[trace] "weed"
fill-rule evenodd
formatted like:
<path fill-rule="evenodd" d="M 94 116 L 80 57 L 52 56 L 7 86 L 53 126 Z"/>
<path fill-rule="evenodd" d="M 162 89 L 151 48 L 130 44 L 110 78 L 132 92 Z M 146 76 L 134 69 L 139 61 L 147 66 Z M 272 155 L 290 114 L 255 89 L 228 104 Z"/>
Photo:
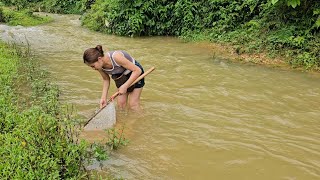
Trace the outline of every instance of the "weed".
<path fill-rule="evenodd" d="M 125 126 L 121 126 L 123 127 L 120 129 L 113 128 L 106 130 L 106 131 L 108 135 L 108 140 L 106 144 L 110 147 L 111 150 L 116 150 L 123 146 L 126 146 L 129 142 L 129 140 L 124 137 L 124 130 Z"/>
<path fill-rule="evenodd" d="M 71 112 L 59 103 L 58 98 L 59 92 L 55 85 L 48 81 L 48 73 L 46 73 L 37 65 L 37 61 L 28 56 L 29 50 L 22 50 L 16 45 L 7 45 L 0 42 L 0 85 L 0 144 L 0 164 L 1 179 L 35 179 L 39 178 L 50 179 L 75 179 L 86 175 L 84 168 L 84 162 L 88 156 L 87 145 L 84 141 L 78 141 L 76 128 L 77 122 Z M 19 83 L 29 86 L 33 97 L 28 99 L 29 104 L 25 106 L 20 106 L 22 100 L 19 96 L 21 90 Z M 29 70 L 24 74 L 17 70 L 22 68 Z"/>

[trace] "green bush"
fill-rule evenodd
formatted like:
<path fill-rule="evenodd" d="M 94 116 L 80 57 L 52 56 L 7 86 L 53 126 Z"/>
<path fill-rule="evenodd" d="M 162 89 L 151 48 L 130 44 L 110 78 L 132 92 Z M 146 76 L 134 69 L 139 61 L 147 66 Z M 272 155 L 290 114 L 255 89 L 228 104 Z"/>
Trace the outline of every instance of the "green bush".
<path fill-rule="evenodd" d="M 257 8 L 260 2 L 250 1 L 230 1 L 202 0 L 198 1 L 192 0 L 176 0 L 172 1 L 160 0 L 151 0 L 147 1 L 139 0 L 134 1 L 126 0 L 106 0 L 108 1 L 97 0 L 93 6 L 93 8 L 86 13 L 82 24 L 91 26 L 89 19 L 97 22 L 100 31 L 106 31 L 115 34 L 130 36 L 135 35 L 180 35 L 197 30 L 198 32 L 208 28 L 215 28 L 224 31 L 231 30 L 241 23 L 252 19 L 253 15 L 258 14 Z M 109 25 L 105 26 L 105 21 L 107 21 Z"/>
<path fill-rule="evenodd" d="M 88 157 L 87 146 L 84 142 L 79 142 L 76 137 L 78 124 L 75 116 L 59 103 L 58 98 L 59 92 L 55 85 L 48 83 L 48 75 L 42 71 L 37 64 L 24 53 L 28 53 L 28 51 L 17 50 L 17 46 L 10 46 L 0 43 L 0 84 L 0 170 L 0 179 L 78 179 L 87 174 L 83 167 L 84 160 Z M 24 91 L 27 90 L 33 91 L 31 98 L 29 92 Z M 23 75 L 19 72 L 25 72 Z M 37 82 L 35 81 L 43 79 Z"/>
<path fill-rule="evenodd" d="M 172 35 L 191 40 L 202 40 L 206 39 L 215 42 L 227 42 L 241 48 L 241 52 L 259 52 L 266 51 L 271 54 L 283 55 L 300 65 L 313 64 L 318 67 L 319 61 L 319 51 L 318 47 L 320 42 L 318 38 L 319 34 L 320 20 L 320 1 L 316 0 L 263 0 L 259 1 L 247 0 L 232 1 L 214 0 L 176 0 L 172 1 L 162 0 L 149 0 L 145 1 L 139 0 L 132 1 L 128 0 L 97 0 L 87 12 L 83 15 L 82 20 L 83 25 L 94 30 L 120 35 L 129 36 Z M 291 56 L 288 52 L 299 53 L 299 58 L 295 55 Z"/>
<path fill-rule="evenodd" d="M 107 0 L 106 1 L 102 0 L 97 0 L 95 4 L 91 5 L 90 10 L 84 14 L 81 18 L 82 18 L 82 25 L 92 30 L 97 31 L 106 32 L 105 24 L 106 22 L 105 14 L 105 9 L 109 8 L 108 7 L 109 1 Z"/>
<path fill-rule="evenodd" d="M 5 0 L 4 4 L 14 5 L 20 8 L 30 8 L 37 9 L 37 7 L 48 12 L 63 13 L 78 13 L 83 14 L 82 18 L 82 25 L 96 31 L 105 32 L 118 35 L 129 36 L 138 36 L 171 35 L 193 40 L 202 40 L 206 39 L 215 42 L 226 42 L 231 43 L 237 47 L 241 47 L 242 52 L 256 52 L 267 51 L 271 54 L 282 55 L 288 57 L 292 60 L 302 62 L 305 56 L 305 61 L 310 61 L 308 57 L 304 55 L 302 59 L 291 55 L 299 53 L 309 53 L 318 65 L 319 49 L 313 48 L 318 46 L 319 40 L 318 40 L 320 24 L 320 0 L 236 0 L 232 1 L 218 0 L 119 0 L 69 0 L 65 1 L 53 0 Z M 310 40 L 314 43 L 311 46 Z"/>
<path fill-rule="evenodd" d="M 49 12 L 58 13 L 69 14 L 73 14 L 80 13 L 80 7 L 81 1 L 79 0 L 63 0 L 65 1 L 57 0 L 43 0 L 41 4 L 44 11 Z"/>
<path fill-rule="evenodd" d="M 0 22 L 5 22 L 3 10 L 3 9 L 0 5 Z"/>
<path fill-rule="evenodd" d="M 92 0 L 63 0 L 65 1 L 57 0 L 4 0 L 4 4 L 8 6 L 15 6 L 17 10 L 28 9 L 33 9 L 33 11 L 38 11 L 39 9 L 43 11 L 56 13 L 73 14 L 78 14 L 84 11 L 87 5 L 88 6 Z"/>
<path fill-rule="evenodd" d="M 3 16 L 3 22 L 7 23 L 8 25 L 17 26 L 15 25 L 29 26 L 33 26 L 45 23 L 50 22 L 52 19 L 47 16 L 39 17 L 41 16 L 33 15 L 33 12 L 29 9 L 24 9 L 19 11 L 8 8 L 5 8 L 1 11 Z"/>

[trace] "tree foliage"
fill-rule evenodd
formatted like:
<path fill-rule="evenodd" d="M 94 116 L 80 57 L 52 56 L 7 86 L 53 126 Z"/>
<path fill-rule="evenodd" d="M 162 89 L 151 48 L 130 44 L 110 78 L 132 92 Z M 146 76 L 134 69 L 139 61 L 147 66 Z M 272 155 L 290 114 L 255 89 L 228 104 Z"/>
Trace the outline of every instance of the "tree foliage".
<path fill-rule="evenodd" d="M 173 35 L 187 38 L 204 39 L 210 39 L 211 41 L 228 42 L 241 47 L 241 52 L 263 51 L 264 50 L 277 54 L 281 54 L 285 56 L 292 57 L 290 63 L 295 66 L 304 66 L 308 68 L 315 67 L 319 67 L 320 61 L 319 49 L 320 1 L 316 0 L 235 0 L 231 1 L 221 0 L 146 0 L 137 0 L 133 1 L 129 0 L 97 0 L 83 17 L 83 24 L 91 29 L 95 30 L 120 35 L 131 36 Z"/>
<path fill-rule="evenodd" d="M 241 52 L 246 52 L 267 50 L 276 54 L 281 54 L 294 59 L 289 62 L 296 66 L 318 67 L 320 63 L 319 50 L 320 4 L 320 0 L 234 0 L 230 1 L 224 0 L 113 0 L 68 0 L 64 1 L 52 0 L 3 0 L 7 4 L 13 4 L 19 7 L 31 6 L 32 4 L 40 7 L 50 12 L 63 13 L 84 13 L 82 17 L 82 24 L 87 27 L 94 30 L 118 35 L 129 36 L 143 36 L 166 35 L 180 36 L 184 38 L 201 39 L 207 39 L 217 42 L 228 42 L 242 47 Z M 302 57 L 297 61 L 298 55 Z"/>
<path fill-rule="evenodd" d="M 15 6 L 18 10 L 22 9 L 26 9 L 29 8 L 37 11 L 39 10 L 48 12 L 59 13 L 69 14 L 80 13 L 83 8 L 83 4 L 84 6 L 86 2 L 90 0 L 62 0 L 64 1 L 58 0 L 3 0 L 3 4 L 12 6 L 11 5 Z"/>

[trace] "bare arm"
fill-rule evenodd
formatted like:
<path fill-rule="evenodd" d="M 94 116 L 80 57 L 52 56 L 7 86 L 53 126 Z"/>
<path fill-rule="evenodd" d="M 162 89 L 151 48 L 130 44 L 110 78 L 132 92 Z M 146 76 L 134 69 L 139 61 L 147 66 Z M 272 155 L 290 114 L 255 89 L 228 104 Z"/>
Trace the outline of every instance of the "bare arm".
<path fill-rule="evenodd" d="M 100 103 L 100 108 L 104 107 L 106 105 L 106 101 L 107 97 L 110 84 L 110 77 L 101 70 L 101 71 L 98 72 L 101 74 L 103 81 L 103 86 L 101 98 Z"/>
<path fill-rule="evenodd" d="M 125 58 L 121 52 L 115 52 L 113 57 L 117 64 L 118 64 L 127 69 L 132 71 L 132 73 L 130 77 L 123 85 L 119 87 L 119 93 L 122 94 L 126 93 L 127 91 L 127 90 L 134 81 L 135 80 L 139 77 L 141 73 L 141 69 L 137 66 L 131 62 L 126 58 Z"/>

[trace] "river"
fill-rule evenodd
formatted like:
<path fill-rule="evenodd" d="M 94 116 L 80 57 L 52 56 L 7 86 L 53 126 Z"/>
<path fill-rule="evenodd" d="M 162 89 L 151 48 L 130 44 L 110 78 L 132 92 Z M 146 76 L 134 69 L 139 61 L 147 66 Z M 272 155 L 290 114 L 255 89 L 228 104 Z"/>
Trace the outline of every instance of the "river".
<path fill-rule="evenodd" d="M 128 179 L 231 179 L 241 180 L 300 179 L 307 180 L 320 179 L 320 75 L 234 63 L 217 57 L 211 47 L 198 43 L 187 43 L 172 37 L 143 37 L 137 38 L 121 37 L 94 32 L 81 27 L 79 17 L 75 15 L 62 15 L 48 14 L 54 18 L 53 22 L 41 26 L 29 27 L 0 25 L 0 33 L 2 40 L 23 42 L 27 39 L 36 58 L 40 60 L 41 66 L 51 73 L 52 80 L 60 86 L 62 101 L 73 104 L 83 119 L 89 118 L 98 107 L 101 94 L 102 84 L 100 75 L 84 64 L 82 58 L 83 51 L 98 44 L 111 50 L 122 49 L 127 51 L 143 65 L 146 70 L 153 66 L 157 69 L 147 76 L 141 99 L 143 113 L 123 112 L 117 111 L 117 126 L 125 124 L 125 133 L 130 142 L 127 146 L 112 152 L 110 159 L 91 166 L 103 174 L 111 173 L 117 177 Z M 105 139 L 105 133 L 92 133 L 83 135 L 85 139 L 92 141 Z M 111 84 L 110 95 L 115 91 L 114 84 Z"/>

